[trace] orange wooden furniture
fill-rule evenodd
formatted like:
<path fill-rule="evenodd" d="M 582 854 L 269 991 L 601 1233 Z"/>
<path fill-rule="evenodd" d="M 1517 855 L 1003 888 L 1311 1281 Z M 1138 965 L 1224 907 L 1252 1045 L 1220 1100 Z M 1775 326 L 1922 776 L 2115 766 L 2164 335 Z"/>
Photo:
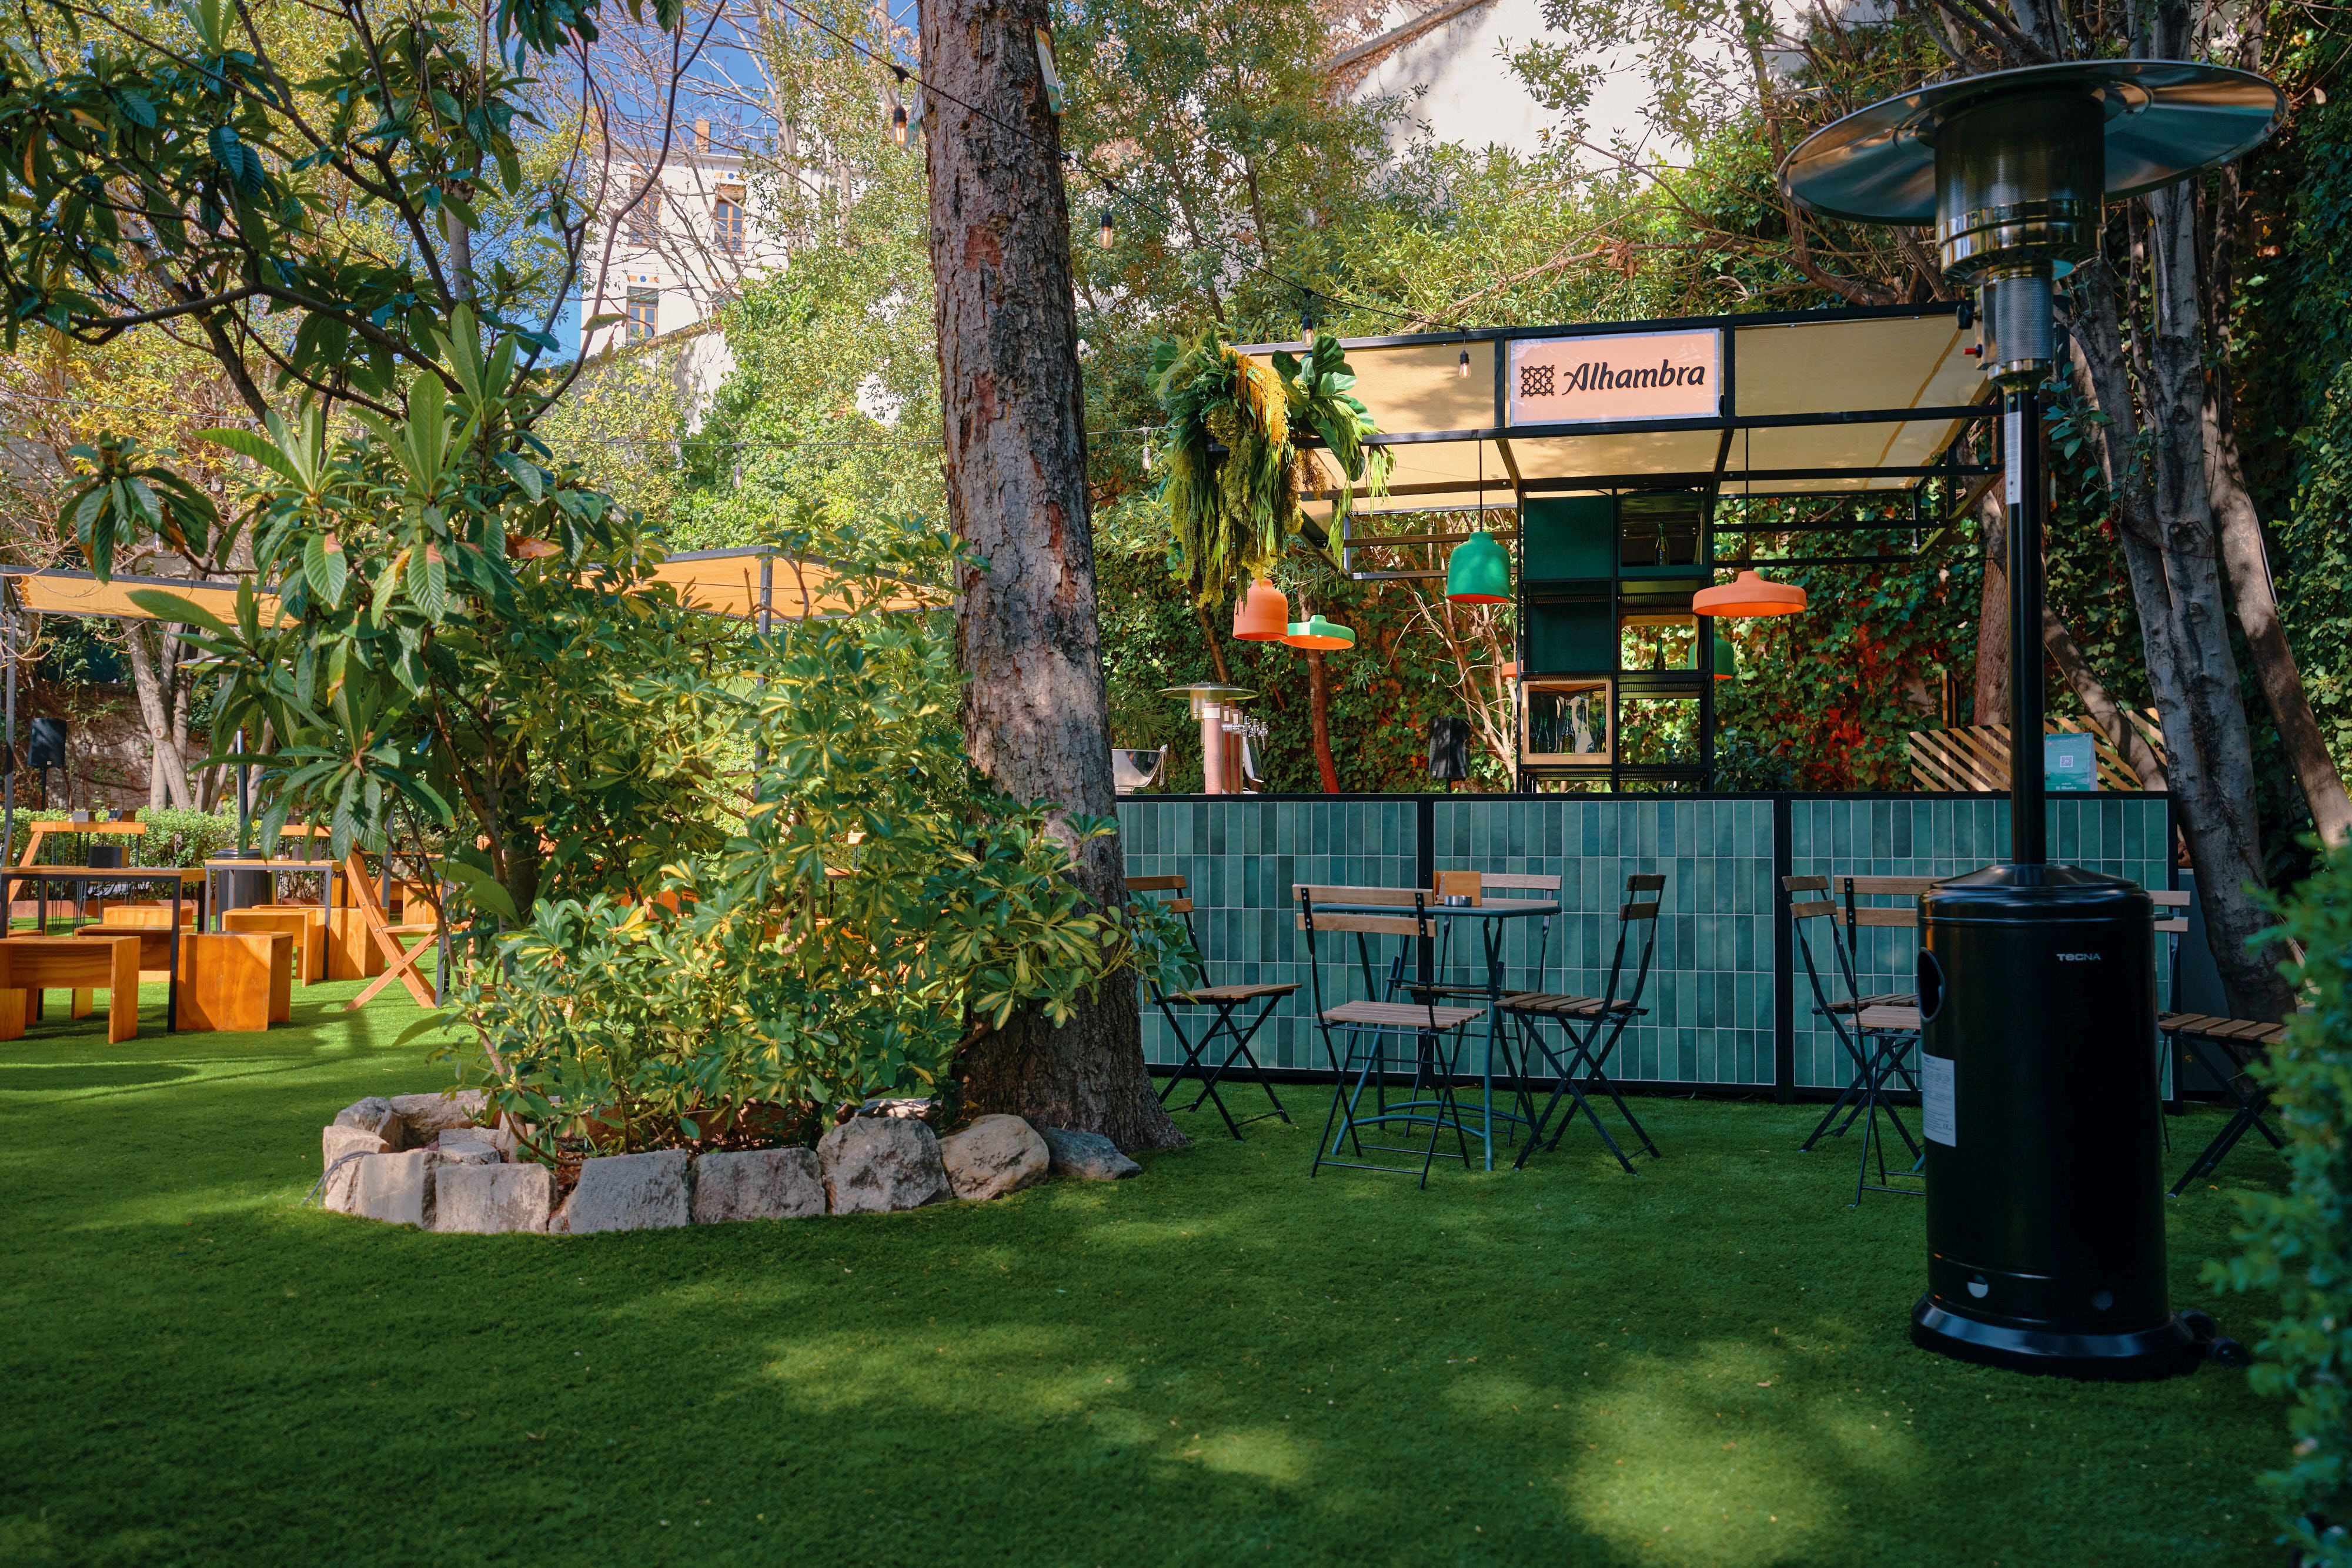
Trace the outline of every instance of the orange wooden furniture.
<path fill-rule="evenodd" d="M 142 982 L 165 982 L 171 978 L 171 943 L 168 926 L 121 926 L 102 923 L 78 927 L 66 934 L 69 938 L 131 939 L 137 941 Z M 182 931 L 184 942 L 190 933 Z"/>
<path fill-rule="evenodd" d="M 284 932 L 204 932 L 183 936 L 183 974 L 176 1027 L 186 1031 L 262 1032 L 273 1022 L 290 1022 L 294 937 Z"/>
<path fill-rule="evenodd" d="M 92 991 L 108 990 L 109 1043 L 118 1043 L 136 1037 L 141 940 L 128 936 L 96 940 L 66 936 L 25 936 L 0 939 L 0 1040 L 22 1038 L 29 1019 L 37 1016 L 39 993 L 47 989 L 68 989 L 73 993 L 73 1017 L 85 1017 L 92 1009 Z"/>
<path fill-rule="evenodd" d="M 221 917 L 225 930 L 235 933 L 285 933 L 294 941 L 295 967 L 306 986 L 326 979 L 329 946 L 322 938 L 317 906 L 263 905 L 227 911 Z"/>
<path fill-rule="evenodd" d="M 31 866 L 40 863 L 39 856 L 47 836 L 78 834 L 130 838 L 144 836 L 147 831 L 145 824 L 134 821 L 79 822 L 65 820 L 44 820 L 33 821 L 26 849 L 17 863 L 21 866 Z M 20 885 L 17 881 L 10 879 L 7 897 L 11 909 Z"/>
<path fill-rule="evenodd" d="M 101 924 L 121 929 L 168 929 L 171 923 L 171 907 L 168 901 L 126 901 L 105 904 L 100 914 Z M 181 904 L 180 922 L 184 927 L 194 927 L 196 910 L 193 900 Z"/>

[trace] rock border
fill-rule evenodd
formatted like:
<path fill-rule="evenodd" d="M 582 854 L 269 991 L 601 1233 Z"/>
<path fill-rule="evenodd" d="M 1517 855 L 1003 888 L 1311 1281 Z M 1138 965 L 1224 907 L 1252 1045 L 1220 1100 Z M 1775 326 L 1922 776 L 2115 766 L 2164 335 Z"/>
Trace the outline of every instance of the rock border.
<path fill-rule="evenodd" d="M 507 1127 L 481 1124 L 488 1105 L 480 1090 L 362 1099 L 341 1110 L 321 1133 L 323 1175 L 314 1193 L 329 1211 L 440 1232 L 589 1234 L 761 1219 L 896 1212 L 951 1201 L 982 1202 L 1057 1177 L 1109 1181 L 1141 1170 L 1099 1134 L 1036 1127 L 1019 1117 L 991 1113 L 941 1137 L 913 1101 L 876 1101 L 824 1134 L 815 1147 L 709 1152 L 669 1150 L 587 1158 L 572 1192 L 558 1204 L 553 1170 L 514 1157 L 518 1141 Z"/>

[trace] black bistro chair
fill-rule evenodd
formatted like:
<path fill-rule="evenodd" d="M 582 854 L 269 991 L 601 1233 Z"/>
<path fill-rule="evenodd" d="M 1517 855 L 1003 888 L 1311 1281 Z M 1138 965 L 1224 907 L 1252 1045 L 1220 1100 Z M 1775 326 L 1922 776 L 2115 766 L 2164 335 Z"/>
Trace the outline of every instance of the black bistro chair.
<path fill-rule="evenodd" d="M 1520 1042 L 1522 1065 L 1532 1071 L 1539 1055 L 1556 1081 L 1543 1110 L 1530 1117 L 1528 1139 L 1513 1166 L 1520 1169 L 1539 1145 L 1551 1151 L 1580 1112 L 1590 1121 L 1612 1154 L 1630 1175 L 1636 1167 L 1598 1116 L 1588 1096 L 1605 1092 L 1645 1152 L 1654 1158 L 1660 1152 L 1606 1073 L 1606 1065 L 1628 1025 L 1649 1010 L 1641 1004 L 1653 961 L 1664 876 L 1654 873 L 1629 874 L 1619 915 L 1618 936 L 1606 979 L 1599 997 L 1529 991 L 1507 997 L 1500 1006 Z M 1546 1041 L 1541 1026 L 1547 1020 L 1559 1026 L 1564 1048 L 1556 1053 Z M 1638 938 L 1639 955 L 1629 983 L 1624 979 L 1629 946 Z M 1554 1130 L 1550 1121 L 1565 1096 L 1572 1105 Z"/>
<path fill-rule="evenodd" d="M 1150 985 L 1151 998 L 1184 1051 L 1184 1059 L 1159 1089 L 1162 1103 L 1186 1077 L 1197 1078 L 1202 1088 L 1186 1111 L 1196 1111 L 1203 1102 L 1214 1104 L 1230 1133 L 1239 1141 L 1242 1124 L 1272 1118 L 1291 1122 L 1265 1069 L 1251 1051 L 1251 1042 L 1277 1003 L 1299 988 L 1297 983 L 1211 984 L 1193 922 L 1193 901 L 1186 895 L 1187 881 L 1182 875 L 1131 876 L 1126 880 L 1130 894 L 1174 894 L 1159 901 L 1164 908 L 1181 916 L 1202 983 L 1181 993 L 1165 993 L 1155 977 Z M 1238 1062 L 1255 1076 L 1273 1109 L 1268 1112 L 1235 1118 L 1218 1093 L 1218 1082 Z M 1206 1009 L 1205 1028 L 1189 1031 L 1175 1011 Z M 1222 1057 L 1213 1057 L 1213 1049 L 1220 1040 L 1227 1042 Z M 1255 1008 L 1244 1020 L 1242 1011 Z"/>
<path fill-rule="evenodd" d="M 1467 1139 L 1454 1090 L 1465 1028 L 1486 1015 L 1486 1007 L 1442 1005 L 1432 996 L 1399 1001 L 1407 957 L 1437 936 L 1438 919 L 1430 914 L 1431 893 L 1417 889 L 1299 885 L 1298 928 L 1306 934 L 1316 1019 L 1339 1083 L 1309 1176 L 1326 1166 L 1416 1175 L 1424 1188 L 1444 1131 L 1451 1129 L 1457 1146 L 1446 1155 L 1470 1166 Z M 1318 939 L 1322 936 L 1353 935 L 1362 998 L 1327 1006 Z M 1400 1036 L 1412 1040 L 1414 1057 L 1404 1099 L 1390 1102 L 1390 1042 Z M 1390 1128 L 1426 1130 L 1419 1147 L 1367 1142 Z M 1404 942 L 1386 965 L 1375 964 L 1370 940 L 1374 936 L 1397 936 Z M 1419 1156 L 1419 1166 L 1372 1162 L 1377 1153 Z"/>
<path fill-rule="evenodd" d="M 1916 913 L 1854 908 L 1854 894 L 1893 890 L 1857 885 L 1860 879 L 1844 879 L 1848 912 L 1843 921 L 1825 876 L 1794 876 L 1782 879 L 1797 947 L 1815 998 L 1814 1015 L 1826 1021 L 1850 1060 L 1851 1079 L 1800 1148 L 1809 1153 L 1824 1135 L 1843 1136 L 1859 1119 L 1864 1125 L 1854 1205 L 1865 1190 L 1919 1196 L 1922 1187 L 1893 1186 L 1894 1178 L 1924 1175 L 1924 1150 L 1908 1130 L 1890 1095 L 1895 1088 L 1918 1090 L 1908 1059 L 1919 1041 L 1920 1017 L 1916 997 L 1893 994 L 1862 996 L 1851 945 L 1844 933 L 1869 925 L 1916 924 Z M 1844 998 L 1834 998 L 1833 984 L 1825 984 L 1815 955 L 1810 927 L 1822 921 L 1834 965 L 1832 980 L 1843 982 Z M 1908 1168 L 1889 1172 L 1885 1160 L 1885 1140 L 1878 1121 L 1883 1114 L 1912 1158 Z M 1874 1160 L 1879 1180 L 1869 1180 Z"/>

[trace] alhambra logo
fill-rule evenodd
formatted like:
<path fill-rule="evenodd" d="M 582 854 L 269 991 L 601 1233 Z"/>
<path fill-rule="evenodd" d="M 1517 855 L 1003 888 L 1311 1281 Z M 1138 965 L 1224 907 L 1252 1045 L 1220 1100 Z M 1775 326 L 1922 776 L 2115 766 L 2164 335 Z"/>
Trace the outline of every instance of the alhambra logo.
<path fill-rule="evenodd" d="M 1622 390 L 1706 385 L 1707 367 L 1704 364 L 1676 365 L 1667 360 L 1655 367 L 1619 370 L 1609 363 L 1582 362 L 1564 380 L 1557 373 L 1564 368 L 1549 364 L 1523 364 L 1520 368 L 1520 397 L 1548 397 L 1599 390 Z"/>
<path fill-rule="evenodd" d="M 1507 422 L 1516 424 L 1706 418 L 1717 414 L 1724 343 L 1718 329 L 1698 330 L 1507 340 Z"/>

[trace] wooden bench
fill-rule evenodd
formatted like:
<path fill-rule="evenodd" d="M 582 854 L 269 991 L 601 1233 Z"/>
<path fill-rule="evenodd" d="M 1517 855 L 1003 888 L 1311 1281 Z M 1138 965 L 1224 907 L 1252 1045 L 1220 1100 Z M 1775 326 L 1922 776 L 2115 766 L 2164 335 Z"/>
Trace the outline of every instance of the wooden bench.
<path fill-rule="evenodd" d="M 339 905 L 331 910 L 316 904 L 271 904 L 247 906 L 224 916 L 224 925 L 231 931 L 294 930 L 296 921 L 303 924 L 302 949 L 305 981 L 371 978 L 383 973 L 386 960 L 372 938 L 368 919 L 359 908 Z M 275 920 L 235 922 L 237 915 L 264 915 L 282 917 Z"/>
<path fill-rule="evenodd" d="M 141 954 L 139 938 L 121 936 L 95 940 L 70 936 L 13 936 L 0 941 L 0 1040 L 22 1038 L 30 1020 L 38 1016 L 39 993 L 47 989 L 67 989 L 73 993 L 72 1017 L 81 1018 L 92 1011 L 92 992 L 108 990 L 108 1033 L 110 1044 L 136 1038 Z"/>

